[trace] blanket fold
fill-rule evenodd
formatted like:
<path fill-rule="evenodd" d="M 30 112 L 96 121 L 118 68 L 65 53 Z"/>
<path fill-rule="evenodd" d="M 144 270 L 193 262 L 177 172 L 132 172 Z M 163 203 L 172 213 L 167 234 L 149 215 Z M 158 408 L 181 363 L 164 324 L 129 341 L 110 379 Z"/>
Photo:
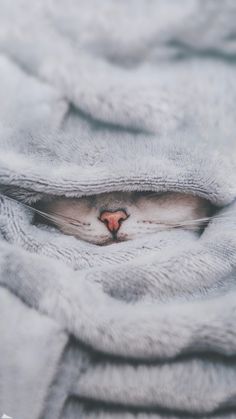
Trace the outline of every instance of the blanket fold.
<path fill-rule="evenodd" d="M 6 414 L 14 418 L 32 419 L 162 419 L 195 418 L 234 419 L 236 415 L 236 147 L 235 6 L 233 1 L 221 2 L 195 0 L 170 2 L 162 0 L 148 3 L 143 0 L 122 2 L 63 0 L 32 2 L 28 0 L 6 1 L 1 2 L 0 27 L 0 287 L 0 415 Z M 65 235 L 53 227 L 35 223 L 33 211 L 27 206 L 47 197 L 76 197 L 114 191 L 180 192 L 205 198 L 215 206 L 215 215 L 200 233 L 175 229 L 108 246 L 97 246 Z"/>

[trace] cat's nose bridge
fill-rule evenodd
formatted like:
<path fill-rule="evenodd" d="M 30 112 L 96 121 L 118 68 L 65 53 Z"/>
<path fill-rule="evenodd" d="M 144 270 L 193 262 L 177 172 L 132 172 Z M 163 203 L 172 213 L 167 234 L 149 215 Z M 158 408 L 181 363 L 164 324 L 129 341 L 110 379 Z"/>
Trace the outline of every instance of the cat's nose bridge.
<path fill-rule="evenodd" d="M 116 233 L 119 229 L 121 225 L 122 222 L 128 218 L 128 216 L 125 210 L 121 209 L 112 211 L 108 210 L 102 211 L 99 217 L 99 220 L 105 224 L 110 232 L 112 233 Z"/>

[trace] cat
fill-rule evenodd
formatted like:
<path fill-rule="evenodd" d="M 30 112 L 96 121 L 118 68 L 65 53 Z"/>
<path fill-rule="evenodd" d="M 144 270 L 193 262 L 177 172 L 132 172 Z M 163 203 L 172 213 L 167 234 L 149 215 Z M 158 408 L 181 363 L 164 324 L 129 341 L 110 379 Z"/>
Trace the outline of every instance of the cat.
<path fill-rule="evenodd" d="M 65 234 L 72 235 L 79 239 L 98 245 L 105 245 L 137 238 L 150 233 L 155 233 L 172 228 L 181 228 L 199 231 L 202 227 L 212 211 L 212 206 L 207 200 L 196 196 L 181 193 L 171 192 L 165 193 L 143 192 L 112 192 L 77 198 L 65 198 L 63 197 L 42 201 L 35 206 L 38 221 L 45 219 L 58 228 Z"/>

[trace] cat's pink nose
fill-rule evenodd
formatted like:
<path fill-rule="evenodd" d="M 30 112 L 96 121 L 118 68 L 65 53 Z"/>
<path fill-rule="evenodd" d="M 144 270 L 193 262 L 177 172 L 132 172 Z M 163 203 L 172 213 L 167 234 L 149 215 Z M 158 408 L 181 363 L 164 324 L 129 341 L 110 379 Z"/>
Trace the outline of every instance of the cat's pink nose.
<path fill-rule="evenodd" d="M 113 233 L 117 233 L 120 227 L 122 222 L 128 218 L 128 217 L 127 213 L 123 210 L 108 211 L 104 210 L 100 215 L 99 220 L 105 224 L 110 232 Z"/>

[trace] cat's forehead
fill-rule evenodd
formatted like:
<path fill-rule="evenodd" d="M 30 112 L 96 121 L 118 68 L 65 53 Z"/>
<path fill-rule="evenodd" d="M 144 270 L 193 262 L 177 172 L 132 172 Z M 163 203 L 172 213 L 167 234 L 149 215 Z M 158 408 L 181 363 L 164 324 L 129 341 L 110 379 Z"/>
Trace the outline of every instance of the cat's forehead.
<path fill-rule="evenodd" d="M 119 207 L 120 205 L 124 205 L 124 203 L 130 203 L 134 198 L 135 200 L 136 193 L 134 192 L 122 192 L 117 191 L 117 192 L 106 193 L 100 194 L 84 197 L 80 200 L 83 202 L 88 202 L 91 206 L 96 207 L 109 207 L 110 209 Z"/>
<path fill-rule="evenodd" d="M 144 204 L 146 207 L 147 203 L 149 207 L 158 203 L 159 206 L 165 206 L 173 203 L 176 205 L 184 205 L 203 204 L 204 200 L 198 197 L 192 195 L 173 192 L 161 193 L 156 193 L 152 191 L 148 191 L 144 192 L 136 191 L 125 192 L 121 191 L 117 191 L 115 192 L 105 193 L 94 195 L 89 196 L 85 196 L 81 198 L 72 200 L 75 205 L 80 204 L 87 207 L 98 209 L 109 209 L 113 210 L 118 208 L 122 208 L 128 206 L 132 206 L 138 204 L 138 206 Z"/>

